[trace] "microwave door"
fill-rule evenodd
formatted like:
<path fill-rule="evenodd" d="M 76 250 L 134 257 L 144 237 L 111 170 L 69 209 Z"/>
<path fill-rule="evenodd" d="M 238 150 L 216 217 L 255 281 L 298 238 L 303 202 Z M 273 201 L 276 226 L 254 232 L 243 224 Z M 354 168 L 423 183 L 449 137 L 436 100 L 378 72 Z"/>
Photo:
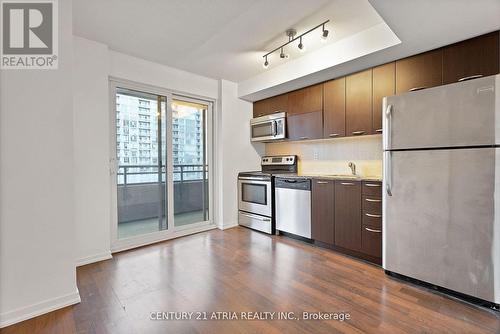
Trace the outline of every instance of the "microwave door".
<path fill-rule="evenodd" d="M 277 131 L 277 125 L 275 120 L 271 120 L 273 121 L 267 121 L 260 123 L 256 123 L 251 125 L 251 140 L 254 141 L 258 141 L 271 140 L 275 138 Z"/>

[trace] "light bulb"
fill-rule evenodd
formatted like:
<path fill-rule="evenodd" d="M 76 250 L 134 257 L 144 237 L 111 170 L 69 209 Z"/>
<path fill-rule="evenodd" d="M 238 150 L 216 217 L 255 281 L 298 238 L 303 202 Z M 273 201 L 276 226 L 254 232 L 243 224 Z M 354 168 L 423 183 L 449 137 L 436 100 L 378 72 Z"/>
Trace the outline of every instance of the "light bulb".
<path fill-rule="evenodd" d="M 265 61 L 263 64 L 263 68 L 266 69 L 269 67 L 269 63 L 267 59 L 267 57 Z"/>
<path fill-rule="evenodd" d="M 302 42 L 302 38 L 301 36 L 300 41 L 298 45 L 299 51 L 303 53 L 304 52 L 306 51 L 305 45 Z"/>
<path fill-rule="evenodd" d="M 324 28 L 323 26 L 323 30 L 321 38 L 321 42 L 326 42 L 327 38 L 329 34 L 329 31 L 325 29 Z"/>

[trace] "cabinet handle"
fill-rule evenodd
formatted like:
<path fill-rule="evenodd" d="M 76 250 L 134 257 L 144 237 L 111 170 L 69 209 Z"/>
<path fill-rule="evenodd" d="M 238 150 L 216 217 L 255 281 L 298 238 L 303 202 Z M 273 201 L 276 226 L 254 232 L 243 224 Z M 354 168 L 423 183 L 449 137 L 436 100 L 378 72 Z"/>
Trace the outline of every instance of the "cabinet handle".
<path fill-rule="evenodd" d="M 366 216 L 373 218 L 382 218 L 382 217 L 381 215 L 377 215 L 373 214 L 365 213 Z"/>
<path fill-rule="evenodd" d="M 366 132 L 364 131 L 353 131 L 352 134 L 355 135 L 362 135 Z"/>
<path fill-rule="evenodd" d="M 373 229 L 366 227 L 365 226 L 365 230 L 370 232 L 377 233 L 381 233 L 381 230 Z"/>
<path fill-rule="evenodd" d="M 341 182 L 341 185 L 347 186 L 351 186 L 355 185 L 355 183 L 345 182 Z"/>
<path fill-rule="evenodd" d="M 315 183 L 320 184 L 327 184 L 330 182 L 326 181 L 318 181 Z"/>
<path fill-rule="evenodd" d="M 336 133 L 333 134 L 329 134 L 329 137 L 337 137 L 340 135 Z"/>
<path fill-rule="evenodd" d="M 476 74 L 478 75 L 473 75 L 465 77 L 463 77 L 459 79 L 458 78 L 458 82 L 466 81 L 469 80 L 482 77 L 484 76 L 480 74 Z"/>
<path fill-rule="evenodd" d="M 382 133 L 382 129 L 376 129 L 375 132 L 380 133 Z"/>
<path fill-rule="evenodd" d="M 309 139 L 309 137 L 303 136 L 304 137 L 299 137 L 300 140 L 304 140 Z"/>
<path fill-rule="evenodd" d="M 365 183 L 365 186 L 370 187 L 381 187 L 381 184 L 367 183 Z"/>
<path fill-rule="evenodd" d="M 366 198 L 365 200 L 368 202 L 373 202 L 378 203 L 382 201 L 379 199 L 374 199 Z"/>
<path fill-rule="evenodd" d="M 428 87 L 426 86 L 421 86 L 417 87 L 414 87 L 410 89 L 409 88 L 409 92 L 417 91 L 420 90 L 425 89 Z"/>

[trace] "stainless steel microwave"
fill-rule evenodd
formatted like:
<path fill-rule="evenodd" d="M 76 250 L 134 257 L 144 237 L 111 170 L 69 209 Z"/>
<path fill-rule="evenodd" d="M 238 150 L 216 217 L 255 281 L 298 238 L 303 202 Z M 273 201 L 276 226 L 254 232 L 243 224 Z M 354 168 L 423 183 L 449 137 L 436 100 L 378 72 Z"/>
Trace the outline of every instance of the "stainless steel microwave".
<path fill-rule="evenodd" d="M 280 112 L 252 119 L 250 122 L 251 131 L 251 141 L 256 141 L 267 142 L 286 139 L 286 112 Z"/>

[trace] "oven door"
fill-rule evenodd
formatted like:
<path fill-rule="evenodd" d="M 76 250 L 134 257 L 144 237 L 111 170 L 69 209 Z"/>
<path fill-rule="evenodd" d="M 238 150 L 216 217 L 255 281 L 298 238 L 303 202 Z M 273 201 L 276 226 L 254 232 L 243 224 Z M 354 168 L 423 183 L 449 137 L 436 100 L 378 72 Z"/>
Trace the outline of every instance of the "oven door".
<path fill-rule="evenodd" d="M 251 178 L 240 177 L 238 180 L 238 206 L 239 210 L 255 214 L 271 217 L 272 215 L 272 184 L 270 180 L 259 180 Z"/>

